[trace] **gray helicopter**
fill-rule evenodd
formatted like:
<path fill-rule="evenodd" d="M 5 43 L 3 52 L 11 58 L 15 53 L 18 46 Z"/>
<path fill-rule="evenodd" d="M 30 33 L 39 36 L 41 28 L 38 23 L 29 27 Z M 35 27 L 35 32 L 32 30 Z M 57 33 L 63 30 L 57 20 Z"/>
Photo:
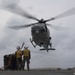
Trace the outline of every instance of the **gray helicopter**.
<path fill-rule="evenodd" d="M 9 27 L 9 28 L 16 29 L 20 29 L 24 28 L 31 27 L 31 31 L 32 39 L 31 37 L 30 41 L 35 48 L 36 48 L 37 45 L 44 48 L 40 49 L 42 52 L 42 50 L 46 50 L 48 52 L 50 50 L 55 50 L 52 46 L 51 38 L 50 33 L 50 32 L 47 26 L 49 26 L 53 27 L 53 25 L 46 23 L 49 21 L 55 20 L 61 18 L 73 15 L 75 14 L 75 8 L 73 8 L 65 12 L 54 17 L 47 20 L 42 19 L 40 20 L 33 16 L 24 11 L 24 10 L 17 5 L 15 4 L 13 4 L 9 5 L 3 8 L 4 9 L 16 14 L 20 15 L 24 17 L 38 21 L 38 22 L 26 25 L 16 26 Z"/>

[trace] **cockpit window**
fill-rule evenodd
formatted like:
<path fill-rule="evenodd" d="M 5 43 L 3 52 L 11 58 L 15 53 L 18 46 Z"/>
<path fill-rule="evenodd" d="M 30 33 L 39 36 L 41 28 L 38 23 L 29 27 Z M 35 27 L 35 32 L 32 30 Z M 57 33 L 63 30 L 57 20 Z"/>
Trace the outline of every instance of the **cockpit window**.
<path fill-rule="evenodd" d="M 42 27 L 41 32 L 45 32 L 45 28 L 44 30 Z"/>

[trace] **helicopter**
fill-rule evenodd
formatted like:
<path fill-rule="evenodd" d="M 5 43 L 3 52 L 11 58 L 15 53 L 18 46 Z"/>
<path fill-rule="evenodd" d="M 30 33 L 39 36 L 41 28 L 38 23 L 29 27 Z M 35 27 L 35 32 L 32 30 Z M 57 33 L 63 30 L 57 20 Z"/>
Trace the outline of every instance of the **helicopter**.
<path fill-rule="evenodd" d="M 65 17 L 70 16 L 75 14 L 75 8 L 69 9 L 71 10 L 65 11 L 65 12 L 60 14 L 56 16 L 46 20 L 42 19 L 40 19 L 40 20 L 33 16 L 24 11 L 22 8 L 19 8 L 21 7 L 15 4 L 11 4 L 11 5 L 6 6 L 1 9 L 3 9 L 7 10 L 18 15 L 20 15 L 29 19 L 32 19 L 37 21 L 36 23 L 32 23 L 27 25 L 13 26 L 8 28 L 17 29 L 15 30 L 19 29 L 31 27 L 31 32 L 32 38 L 30 38 L 30 41 L 34 47 L 35 49 L 37 45 L 44 48 L 40 49 L 40 51 L 45 50 L 48 52 L 50 50 L 54 50 L 56 49 L 52 47 L 51 37 L 52 38 L 50 35 L 50 32 L 47 26 L 51 26 L 51 27 L 54 25 L 46 23 L 49 21 L 50 21 Z"/>

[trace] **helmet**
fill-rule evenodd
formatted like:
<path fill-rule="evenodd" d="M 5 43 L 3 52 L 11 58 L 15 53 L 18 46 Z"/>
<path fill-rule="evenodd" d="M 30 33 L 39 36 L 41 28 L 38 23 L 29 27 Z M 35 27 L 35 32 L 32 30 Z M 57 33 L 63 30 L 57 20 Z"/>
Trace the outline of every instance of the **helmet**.
<path fill-rule="evenodd" d="M 17 46 L 17 49 L 20 49 L 20 46 Z"/>
<path fill-rule="evenodd" d="M 26 49 L 29 47 L 24 47 Z"/>

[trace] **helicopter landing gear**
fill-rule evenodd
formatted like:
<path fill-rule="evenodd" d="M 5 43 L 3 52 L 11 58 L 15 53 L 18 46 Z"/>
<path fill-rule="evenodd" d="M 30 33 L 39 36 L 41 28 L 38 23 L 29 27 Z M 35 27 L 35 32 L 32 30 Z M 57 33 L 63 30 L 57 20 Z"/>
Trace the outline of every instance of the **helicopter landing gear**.
<path fill-rule="evenodd" d="M 30 41 L 34 47 L 35 49 L 36 47 L 37 46 L 33 44 L 33 39 L 32 41 L 30 37 Z"/>
<path fill-rule="evenodd" d="M 49 43 L 49 45 L 52 49 L 52 43 Z"/>
<path fill-rule="evenodd" d="M 55 50 L 55 48 L 52 48 L 51 36 L 50 39 L 49 46 L 50 46 L 49 50 Z"/>
<path fill-rule="evenodd" d="M 52 49 L 52 47 L 51 36 L 50 38 L 49 36 L 49 45 Z"/>

